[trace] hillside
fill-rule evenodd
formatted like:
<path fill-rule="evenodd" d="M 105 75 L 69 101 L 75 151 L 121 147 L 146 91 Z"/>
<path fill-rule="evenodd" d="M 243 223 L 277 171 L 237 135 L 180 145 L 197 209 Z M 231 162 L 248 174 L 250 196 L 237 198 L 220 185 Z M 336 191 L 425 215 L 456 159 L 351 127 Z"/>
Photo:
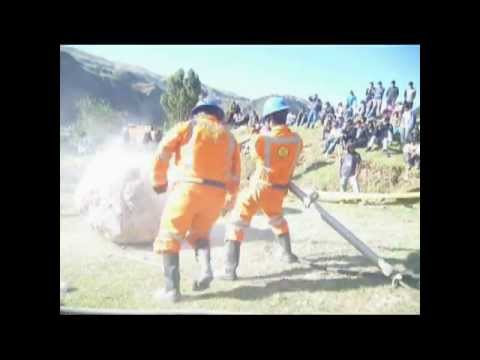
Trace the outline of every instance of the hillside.
<path fill-rule="evenodd" d="M 125 112 L 130 122 L 161 124 L 165 118 L 165 112 L 160 102 L 160 98 L 165 90 L 167 77 L 152 72 L 141 67 L 111 61 L 68 46 L 62 46 L 60 50 L 60 118 L 62 125 L 74 121 L 75 117 L 75 105 L 78 100 L 87 96 L 105 100 L 117 111 Z M 253 100 L 239 96 L 229 91 L 219 90 L 202 83 L 203 91 L 221 100 L 222 106 L 226 109 L 231 102 L 235 100 L 243 108 L 253 106 L 260 114 L 263 104 L 267 97 L 258 98 Z M 292 106 L 292 110 L 296 113 L 301 109 L 306 109 L 307 101 L 286 94 L 287 102 Z M 202 74 L 199 74 L 201 80 Z"/>
<path fill-rule="evenodd" d="M 85 96 L 89 96 L 104 100 L 111 104 L 115 110 L 128 113 L 129 120 L 133 122 L 143 122 L 161 124 L 165 116 L 165 112 L 160 103 L 160 98 L 166 87 L 166 77 L 159 75 L 140 67 L 115 62 L 95 56 L 71 47 L 61 47 L 60 52 L 60 85 L 61 123 L 67 123 L 75 119 L 75 102 Z M 238 96 L 230 92 L 225 92 L 202 84 L 203 90 L 220 99 L 225 106 L 234 100 L 243 105 L 248 103 L 249 99 Z"/>

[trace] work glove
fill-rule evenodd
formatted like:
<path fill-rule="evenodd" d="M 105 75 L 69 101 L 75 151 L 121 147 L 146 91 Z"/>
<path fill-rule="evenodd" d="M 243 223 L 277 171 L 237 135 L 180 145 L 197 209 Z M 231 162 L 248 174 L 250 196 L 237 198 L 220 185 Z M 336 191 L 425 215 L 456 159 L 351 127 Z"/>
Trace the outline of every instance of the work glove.
<path fill-rule="evenodd" d="M 153 190 L 158 194 L 161 194 L 166 192 L 168 185 L 166 182 L 165 184 L 161 185 L 157 185 L 153 186 Z"/>

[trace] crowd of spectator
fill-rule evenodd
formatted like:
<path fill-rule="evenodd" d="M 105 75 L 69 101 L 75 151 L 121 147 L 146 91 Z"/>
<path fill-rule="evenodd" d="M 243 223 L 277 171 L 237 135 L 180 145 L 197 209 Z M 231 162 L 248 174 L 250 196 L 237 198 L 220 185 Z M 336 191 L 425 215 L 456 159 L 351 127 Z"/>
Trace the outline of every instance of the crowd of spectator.
<path fill-rule="evenodd" d="M 405 155 L 405 161 L 411 166 L 419 166 L 420 124 L 417 114 L 413 107 L 416 96 L 416 91 L 413 82 L 409 83 L 403 94 L 403 101 L 398 101 L 400 92 L 394 80 L 386 91 L 380 80 L 376 87 L 372 81 L 366 89 L 364 98 L 359 101 L 354 92 L 350 91 L 344 105 L 341 101 L 335 108 L 327 101 L 323 104 L 317 94 L 308 98 L 310 105 L 308 112 L 300 112 L 290 120 L 289 125 L 293 126 L 311 128 L 322 127 L 322 140 L 325 141 L 323 153 L 327 155 L 333 154 L 338 145 L 346 150 L 346 144 L 351 143 L 354 148 L 364 148 L 368 151 L 382 150 L 387 156 L 391 157 L 390 146 L 393 142 L 399 143 Z M 412 154 L 414 149 L 415 156 L 406 154 Z M 416 160 L 408 160 L 412 157 Z"/>
<path fill-rule="evenodd" d="M 413 107 L 417 95 L 413 82 L 409 82 L 403 94 L 403 101 L 399 101 L 400 91 L 393 80 L 386 91 L 383 85 L 379 80 L 376 87 L 373 81 L 367 87 L 363 98 L 358 99 L 353 90 L 348 93 L 345 103 L 339 102 L 335 108 L 328 100 L 324 104 L 317 94 L 308 98 L 310 105 L 307 111 L 301 111 L 296 114 L 290 113 L 287 119 L 288 126 L 304 127 L 309 129 L 321 128 L 321 139 L 323 143 L 323 155 L 330 156 L 340 147 L 344 152 L 340 160 L 340 187 L 343 192 L 349 183 L 354 191 L 359 191 L 356 175 L 360 166 L 361 158 L 355 149 L 364 148 L 366 152 L 375 151 L 382 151 L 387 157 L 391 157 L 391 147 L 393 143 L 399 144 L 408 168 L 420 168 L 420 123 L 418 114 Z M 254 132 L 260 132 L 264 124 L 255 112 L 250 111 L 247 121 L 238 121 L 242 124 L 246 123 Z"/>

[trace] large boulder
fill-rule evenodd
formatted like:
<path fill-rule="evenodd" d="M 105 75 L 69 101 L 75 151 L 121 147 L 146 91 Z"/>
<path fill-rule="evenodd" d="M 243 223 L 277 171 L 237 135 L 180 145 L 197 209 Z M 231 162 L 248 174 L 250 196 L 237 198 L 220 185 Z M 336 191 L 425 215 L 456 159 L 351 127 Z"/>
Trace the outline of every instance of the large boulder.
<path fill-rule="evenodd" d="M 84 215 L 87 222 L 91 227 L 105 238 L 119 244 L 145 243 L 152 242 L 157 234 L 161 215 L 167 195 L 158 195 L 152 190 L 151 179 L 153 152 L 148 149 L 136 149 L 120 144 L 114 144 L 99 152 L 88 166 L 75 192 L 75 203 L 78 210 Z"/>

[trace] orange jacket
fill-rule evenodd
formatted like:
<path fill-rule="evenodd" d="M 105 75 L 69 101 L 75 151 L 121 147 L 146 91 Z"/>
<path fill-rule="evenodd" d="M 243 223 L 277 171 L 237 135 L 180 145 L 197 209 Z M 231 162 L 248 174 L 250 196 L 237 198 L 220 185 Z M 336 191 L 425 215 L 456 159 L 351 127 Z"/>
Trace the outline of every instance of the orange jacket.
<path fill-rule="evenodd" d="M 175 163 L 179 168 L 184 179 L 209 180 L 224 184 L 226 189 L 229 193 L 234 194 L 238 191 L 240 180 L 240 149 L 234 137 L 228 129 L 214 117 L 202 114 L 191 120 L 177 125 L 167 133 L 160 143 L 155 154 L 154 163 L 154 185 L 163 185 L 167 183 L 167 172 L 171 156 L 175 154 Z"/>
<path fill-rule="evenodd" d="M 269 134 L 262 134 L 258 136 L 255 142 L 255 149 L 257 157 L 257 162 L 256 171 L 254 177 L 255 181 L 268 184 L 280 185 L 287 186 L 296 166 L 298 158 L 303 148 L 303 142 L 299 135 L 292 131 L 286 126 L 273 126 Z"/>

